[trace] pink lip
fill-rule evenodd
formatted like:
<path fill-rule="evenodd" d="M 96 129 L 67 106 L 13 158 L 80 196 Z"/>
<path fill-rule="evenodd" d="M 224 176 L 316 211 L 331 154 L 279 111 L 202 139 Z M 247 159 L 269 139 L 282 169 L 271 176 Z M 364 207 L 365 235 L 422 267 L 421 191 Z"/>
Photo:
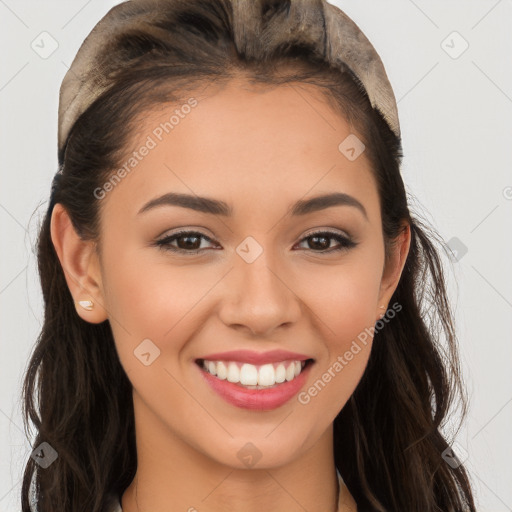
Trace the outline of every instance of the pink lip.
<path fill-rule="evenodd" d="M 271 410 L 279 407 L 283 405 L 299 392 L 304 385 L 310 370 L 312 364 L 307 364 L 303 369 L 299 375 L 290 381 L 286 381 L 271 388 L 258 390 L 256 389 L 248 389 L 238 384 L 232 383 L 226 380 L 219 379 L 197 365 L 202 376 L 213 390 L 229 403 L 241 408 L 253 410 Z"/>
<path fill-rule="evenodd" d="M 310 356 L 279 349 L 274 350 L 262 353 L 248 350 L 238 350 L 206 355 L 200 358 L 212 361 L 233 361 L 244 362 L 255 365 L 261 365 L 269 363 L 292 360 L 304 361 L 311 358 Z"/>

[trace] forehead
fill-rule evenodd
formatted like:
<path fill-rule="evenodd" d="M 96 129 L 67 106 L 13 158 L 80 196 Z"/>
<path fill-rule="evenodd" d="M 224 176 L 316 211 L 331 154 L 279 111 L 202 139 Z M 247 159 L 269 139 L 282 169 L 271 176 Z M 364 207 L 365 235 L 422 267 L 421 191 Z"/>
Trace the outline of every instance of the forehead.
<path fill-rule="evenodd" d="M 126 178 L 109 194 L 108 202 L 121 202 L 126 207 L 140 205 L 152 195 L 176 191 L 216 197 L 235 204 L 238 198 L 243 204 L 261 208 L 267 203 L 289 203 L 303 197 L 336 190 L 356 196 L 366 203 L 369 211 L 378 203 L 377 193 L 369 162 L 364 151 L 354 160 L 354 152 L 346 153 L 347 146 L 354 146 L 357 153 L 363 149 L 357 133 L 338 112 L 333 111 L 317 88 L 309 84 L 293 83 L 274 87 L 254 86 L 242 81 L 232 81 L 222 88 L 198 90 L 183 98 L 181 102 L 160 104 L 140 115 L 124 158 L 121 164 L 130 168 Z"/>

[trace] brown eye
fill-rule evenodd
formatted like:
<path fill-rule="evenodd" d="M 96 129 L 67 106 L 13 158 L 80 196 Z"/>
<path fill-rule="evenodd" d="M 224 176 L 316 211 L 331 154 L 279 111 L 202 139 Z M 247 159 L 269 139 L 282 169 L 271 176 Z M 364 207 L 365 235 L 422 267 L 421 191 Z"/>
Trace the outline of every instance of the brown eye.
<path fill-rule="evenodd" d="M 165 250 L 187 253 L 197 253 L 202 251 L 201 244 L 203 239 L 211 243 L 211 239 L 202 233 L 191 231 L 182 231 L 155 241 L 157 246 Z M 170 245 L 174 242 L 176 242 L 176 246 Z"/>
<path fill-rule="evenodd" d="M 347 250 L 358 245 L 358 244 L 351 239 L 338 233 L 326 231 L 328 232 L 319 232 L 313 233 L 304 238 L 301 242 L 308 241 L 308 245 L 307 249 L 316 252 L 327 252 L 329 253 L 342 250 Z M 338 242 L 338 247 L 331 248 L 331 242 L 333 239 Z"/>

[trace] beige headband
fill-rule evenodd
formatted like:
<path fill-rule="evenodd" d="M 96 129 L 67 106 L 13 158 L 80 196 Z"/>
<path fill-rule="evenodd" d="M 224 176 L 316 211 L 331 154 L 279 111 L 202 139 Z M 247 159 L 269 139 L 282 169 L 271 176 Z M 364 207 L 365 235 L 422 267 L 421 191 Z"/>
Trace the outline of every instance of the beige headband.
<path fill-rule="evenodd" d="M 300 31 L 302 26 L 314 27 L 313 35 L 323 41 L 326 31 L 334 42 L 327 50 L 327 59 L 335 66 L 345 65 L 356 75 L 365 88 L 373 108 L 378 109 L 394 133 L 400 138 L 398 112 L 395 97 L 381 60 L 375 49 L 357 25 L 341 10 L 323 0 L 293 0 L 281 31 L 284 40 L 290 32 Z M 68 136 L 73 125 L 81 114 L 105 91 L 112 85 L 106 76 L 101 73 L 98 58 L 100 50 L 104 50 L 115 35 L 151 23 L 159 18 L 166 7 L 172 0 L 132 0 L 113 7 L 96 25 L 84 41 L 63 80 L 60 90 L 58 120 L 58 147 L 60 152 L 64 147 Z M 233 5 L 233 18 L 235 26 L 244 25 L 244 21 L 250 19 L 258 19 L 262 16 L 260 2 L 256 0 L 234 0 Z M 234 32 L 242 39 L 234 41 L 238 48 L 249 49 L 243 39 L 248 30 Z M 325 19 L 325 28 L 318 9 L 312 7 L 322 7 Z M 254 26 L 254 22 L 246 26 Z"/>

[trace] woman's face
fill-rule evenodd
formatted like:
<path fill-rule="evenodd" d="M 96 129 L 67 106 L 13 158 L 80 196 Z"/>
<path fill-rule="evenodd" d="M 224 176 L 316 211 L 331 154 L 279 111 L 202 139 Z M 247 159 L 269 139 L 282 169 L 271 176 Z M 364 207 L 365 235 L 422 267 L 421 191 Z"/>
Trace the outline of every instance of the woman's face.
<path fill-rule="evenodd" d="M 132 384 L 138 436 L 164 456 L 167 445 L 190 447 L 201 455 L 232 467 L 274 467 L 293 460 L 330 434 L 333 421 L 355 389 L 367 365 L 372 339 L 368 333 L 385 309 L 396 286 L 401 268 L 388 281 L 384 273 L 384 248 L 377 190 L 364 149 L 344 119 L 334 113 L 311 86 L 298 85 L 256 90 L 235 82 L 209 96 L 197 94 L 188 103 L 163 105 L 160 111 L 145 114 L 125 159 L 127 165 L 121 178 L 101 190 L 100 302 L 110 320 L 120 360 Z M 249 390 L 235 383 L 240 370 L 246 383 L 283 381 L 270 390 Z M 296 378 L 290 361 L 311 360 Z M 207 375 L 200 365 L 201 359 L 211 359 L 210 368 L 221 375 Z M 185 195 L 178 206 L 167 194 Z M 339 193 L 334 199 L 310 200 Z M 237 354 L 219 354 L 233 351 L 249 351 Z M 193 232 L 173 238 L 180 231 Z M 216 203 L 200 202 L 200 197 Z"/>

